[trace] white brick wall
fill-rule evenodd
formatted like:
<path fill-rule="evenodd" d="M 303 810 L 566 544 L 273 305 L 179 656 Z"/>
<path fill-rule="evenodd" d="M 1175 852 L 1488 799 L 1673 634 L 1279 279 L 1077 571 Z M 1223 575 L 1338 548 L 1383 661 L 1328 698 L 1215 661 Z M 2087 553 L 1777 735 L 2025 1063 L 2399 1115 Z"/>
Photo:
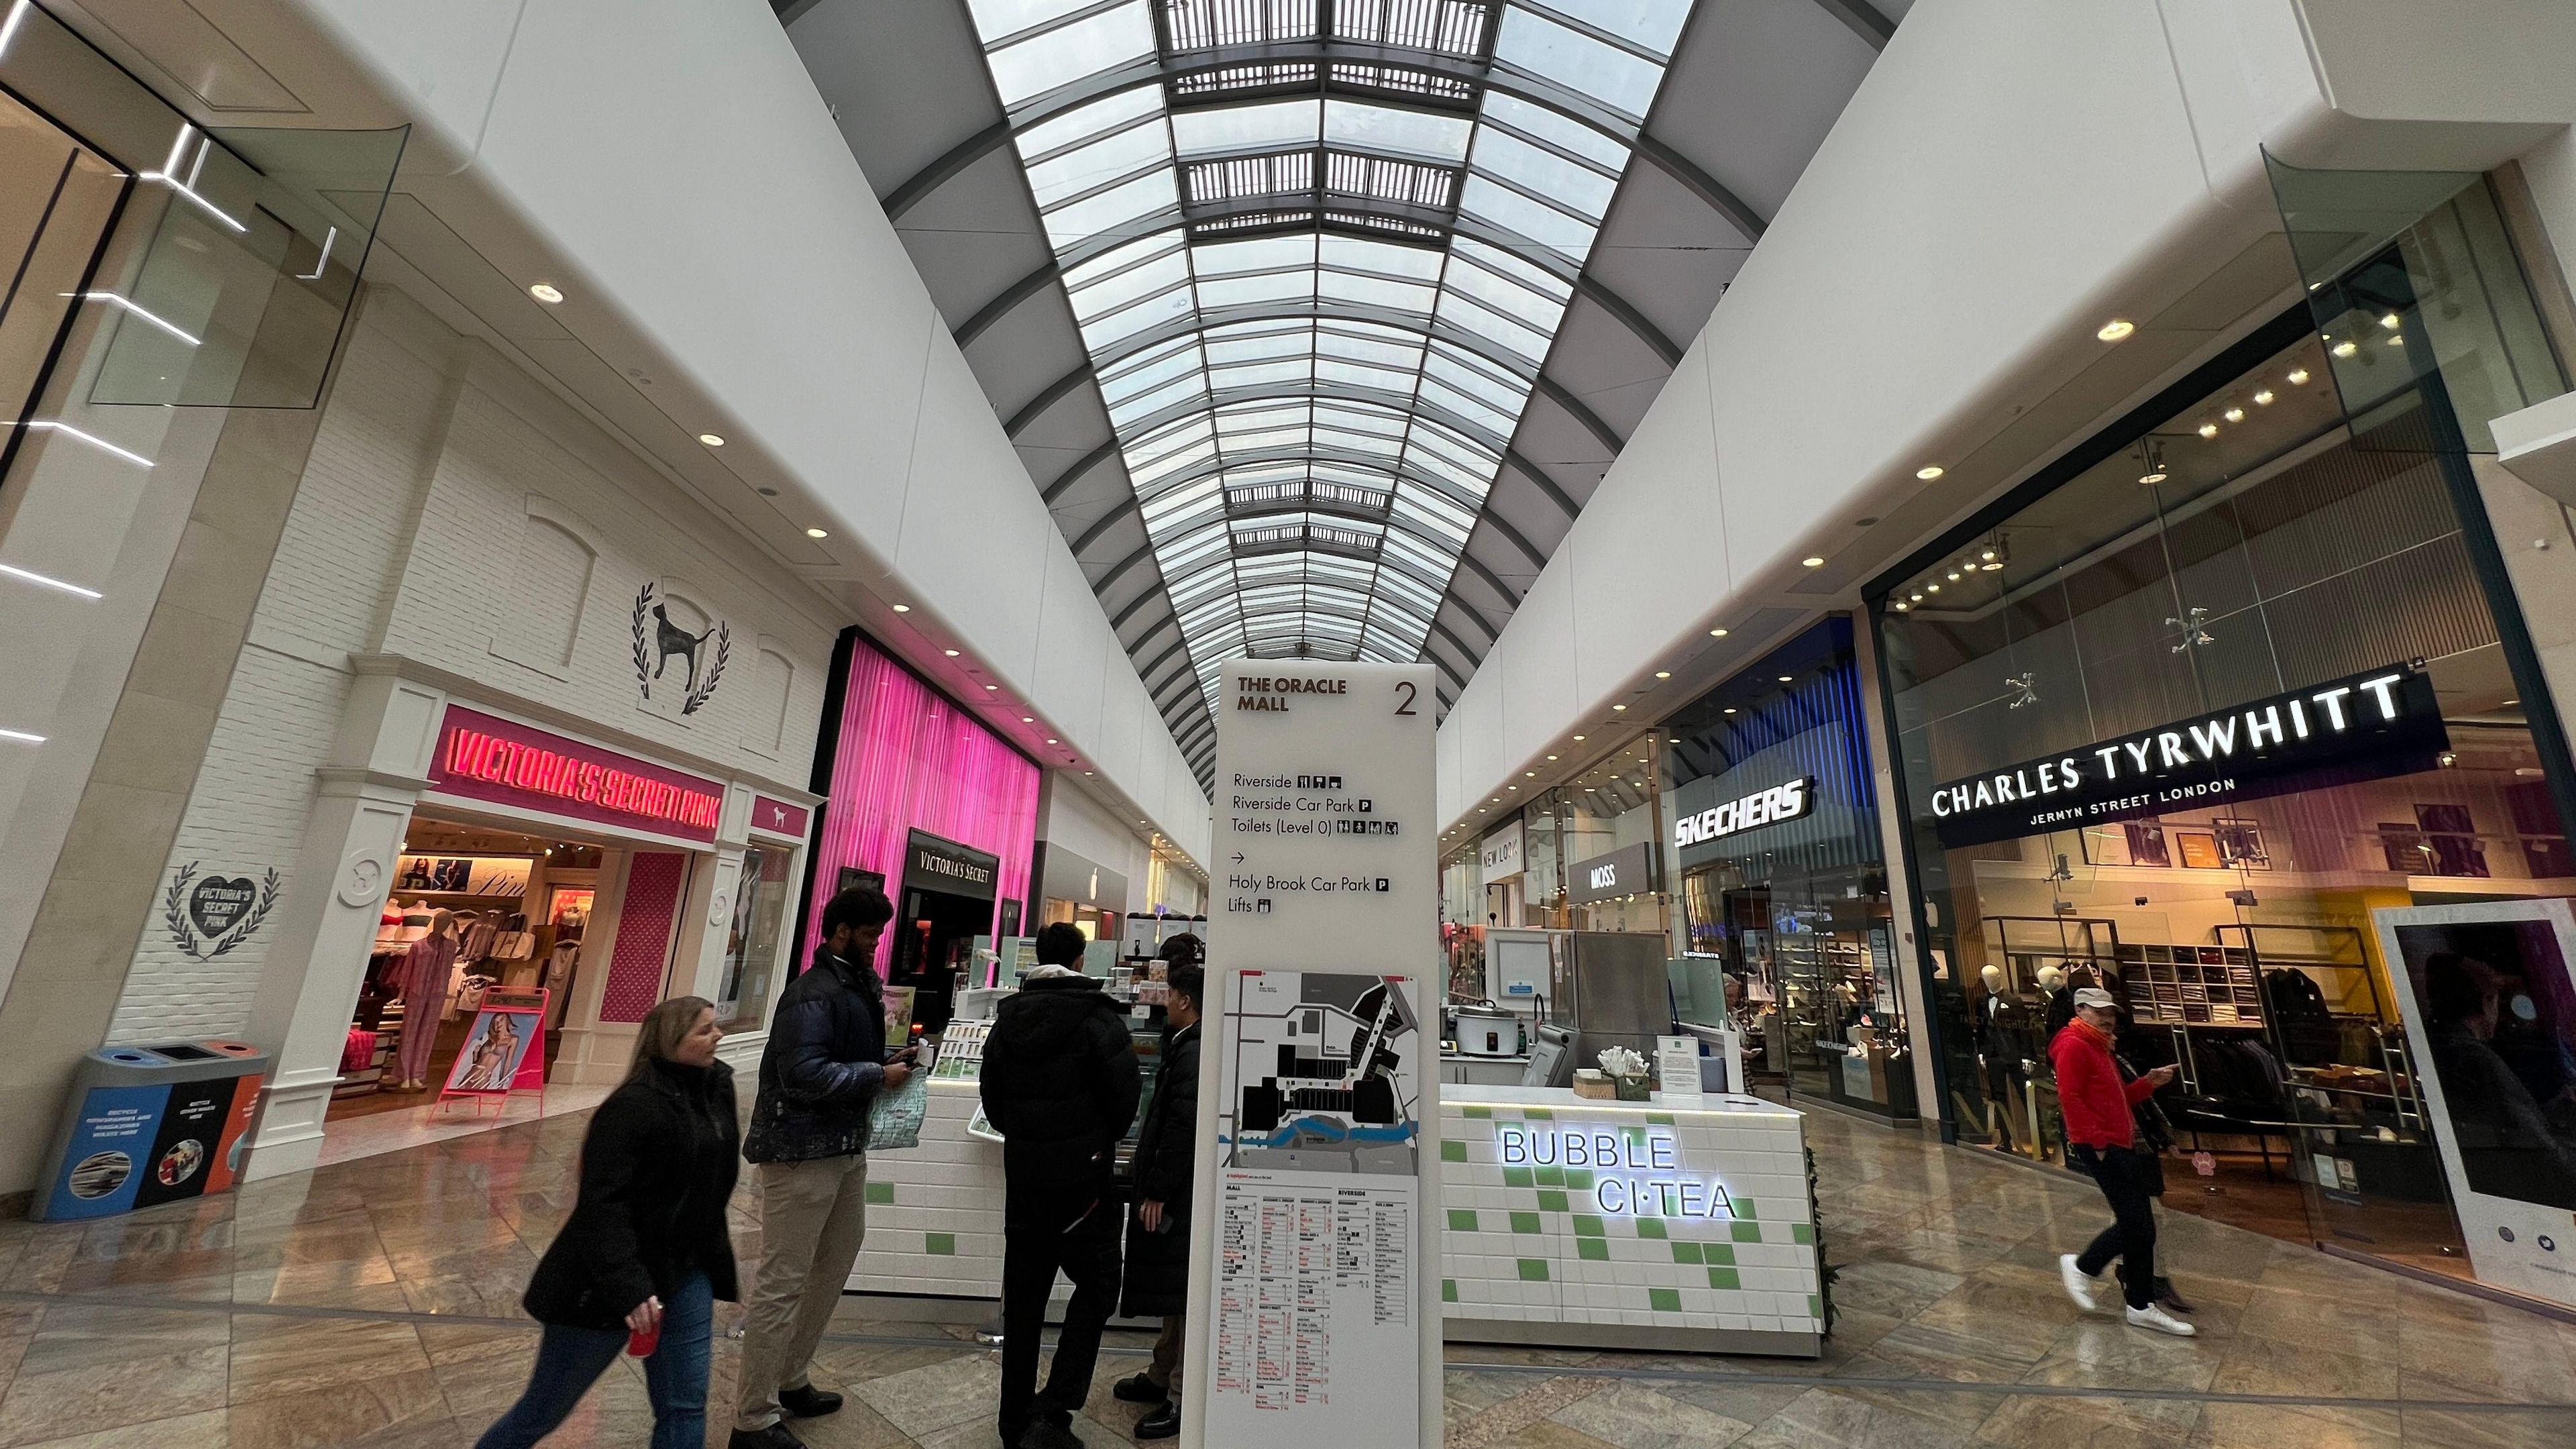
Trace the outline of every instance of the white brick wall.
<path fill-rule="evenodd" d="M 399 292 L 369 291 L 163 879 L 187 861 L 256 880 L 270 864 L 290 873 L 347 695 L 350 653 L 400 653 L 487 685 L 496 699 L 523 698 L 732 767 L 751 779 L 798 787 L 806 782 L 835 628 L 825 607 L 707 511 L 488 349 L 454 335 Z M 157 896 L 109 1032 L 109 1041 L 256 1033 L 248 1017 L 273 930 L 210 962 L 188 958 L 163 926 Z M 598 552 L 571 664 L 560 679 L 492 652 L 509 603 L 528 495 L 541 494 Z M 644 581 L 676 583 L 728 624 L 733 647 L 722 685 L 699 713 L 682 720 L 661 696 L 679 693 L 670 674 L 649 706 L 637 694 L 630 635 L 631 604 Z M 785 745 L 748 738 L 776 716 L 754 687 L 763 644 L 792 665 Z"/>

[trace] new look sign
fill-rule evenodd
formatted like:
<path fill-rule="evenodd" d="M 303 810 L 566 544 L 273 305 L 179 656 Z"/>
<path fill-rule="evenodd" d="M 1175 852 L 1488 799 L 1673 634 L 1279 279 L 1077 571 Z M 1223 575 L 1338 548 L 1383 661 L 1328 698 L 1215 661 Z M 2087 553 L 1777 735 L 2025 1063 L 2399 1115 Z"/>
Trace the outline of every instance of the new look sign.
<path fill-rule="evenodd" d="M 2088 825 L 2431 769 L 2449 743 L 2430 678 L 2413 667 L 2394 665 L 1942 784 L 1931 793 L 1930 808 L 1940 842 L 1953 848 Z"/>

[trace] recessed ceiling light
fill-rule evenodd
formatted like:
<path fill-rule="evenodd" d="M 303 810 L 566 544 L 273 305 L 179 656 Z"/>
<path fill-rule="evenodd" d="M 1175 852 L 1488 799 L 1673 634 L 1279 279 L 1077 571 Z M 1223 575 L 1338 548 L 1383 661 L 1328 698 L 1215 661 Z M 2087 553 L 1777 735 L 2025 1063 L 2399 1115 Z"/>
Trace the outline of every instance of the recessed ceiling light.
<path fill-rule="evenodd" d="M 1961 580 L 1962 574 L 1958 571 L 1954 570 L 1947 573 L 1946 577 L 1951 581 L 1955 582 Z"/>
<path fill-rule="evenodd" d="M 1670 671 L 1657 671 L 1655 675 L 1656 679 L 1670 679 L 1672 676 Z"/>
<path fill-rule="evenodd" d="M 2142 475 L 2138 480 L 2141 485 L 2149 485 L 2158 484 L 2166 481 L 2169 476 L 2165 471 L 2158 469 Z"/>
<path fill-rule="evenodd" d="M 1055 745 L 1061 742 L 1055 737 L 1048 737 L 1046 741 L 1047 745 Z"/>
<path fill-rule="evenodd" d="M 1777 676 L 1777 682 L 1785 683 L 1792 682 L 1793 676 L 1787 675 Z"/>
<path fill-rule="evenodd" d="M 1535 772 L 1525 772 L 1525 778 L 1535 778 Z"/>
<path fill-rule="evenodd" d="M 1731 631 L 1723 627 L 1714 628 L 1709 631 L 1711 637 L 1723 638 L 1728 636 Z"/>
<path fill-rule="evenodd" d="M 2127 320 L 2114 318 L 2097 330 L 2097 337 L 2104 342 L 2118 342 L 2132 335 L 2136 329 L 2135 323 Z"/>
<path fill-rule="evenodd" d="M 943 651 L 945 657 L 953 658 L 960 657 L 960 651 L 952 648 Z"/>
<path fill-rule="evenodd" d="M 1937 594 L 1940 590 L 1941 586 L 1937 583 L 1929 583 L 1925 586 L 1926 592 Z"/>
<path fill-rule="evenodd" d="M 1614 704 L 1612 708 L 1614 712 L 1624 712 L 1628 707 L 1624 704 Z"/>
<path fill-rule="evenodd" d="M 1919 479 L 1925 481 L 1932 481 L 1944 476 L 1946 470 L 1941 465 L 1928 465 L 1918 469 L 1915 476 Z"/>
<path fill-rule="evenodd" d="M 988 683 L 983 687 L 989 692 L 998 691 L 999 687 L 998 684 L 992 684 Z"/>
<path fill-rule="evenodd" d="M 1093 776 L 1097 773 L 1087 769 L 1084 773 L 1088 777 Z"/>
<path fill-rule="evenodd" d="M 2224 411 L 2223 416 L 2228 423 L 2239 423 L 2243 421 L 2246 415 L 2245 411 L 2238 407 L 2232 407 Z"/>
<path fill-rule="evenodd" d="M 2269 406 L 2275 399 L 2277 394 L 2267 389 L 2256 392 L 2253 396 L 2253 401 L 2259 406 Z"/>
<path fill-rule="evenodd" d="M 698 435 L 698 439 L 702 444 L 711 448 L 720 448 L 724 446 L 726 441 L 722 436 L 711 433 L 702 433 Z"/>
<path fill-rule="evenodd" d="M 1905 612 L 1909 610 L 1910 605 L 1904 601 L 1895 601 L 1891 606 L 1892 610 L 1896 612 Z"/>
<path fill-rule="evenodd" d="M 2392 311 L 2381 316 L 2378 320 L 2382 327 L 2393 331 L 2401 327 L 2401 319 L 2399 315 Z"/>
<path fill-rule="evenodd" d="M 1576 734 L 1571 737 L 1574 742 L 1581 742 L 1585 740 L 1586 736 L 1581 734 Z"/>
<path fill-rule="evenodd" d="M 1826 561 L 1823 557 L 1816 556 L 1809 556 L 1801 560 L 1803 567 L 1814 568 L 1822 567 Z"/>
<path fill-rule="evenodd" d="M 1519 787 L 1515 784 L 1507 785 L 1507 790 L 1516 792 Z"/>
<path fill-rule="evenodd" d="M 2303 386 L 2310 380 L 2310 373 L 2304 368 L 2294 370 L 2287 375 L 2287 381 L 2296 386 Z"/>
<path fill-rule="evenodd" d="M 1917 602 L 1921 602 L 1924 596 L 1921 592 L 1914 592 L 1909 596 L 1912 601 Z"/>
<path fill-rule="evenodd" d="M 1559 758 L 1556 754 L 1551 754 L 1546 756 L 1547 761 L 1554 761 Z"/>
<path fill-rule="evenodd" d="M 1024 723 L 1033 723 L 1034 721 L 1033 717 L 1023 716 L 1021 721 Z"/>
<path fill-rule="evenodd" d="M 2386 340 L 2388 346 L 2395 347 L 2402 347 L 2404 340 L 2403 335 L 2391 335 Z"/>
<path fill-rule="evenodd" d="M 1731 715 L 1737 712 L 1736 707 L 1725 707 L 1723 713 Z"/>
<path fill-rule="evenodd" d="M 911 612 L 909 605 L 898 603 L 891 606 L 893 612 L 900 614 Z"/>
<path fill-rule="evenodd" d="M 827 530 L 817 527 L 808 527 L 805 531 L 809 538 L 820 539 L 828 537 Z"/>
<path fill-rule="evenodd" d="M 2348 358 L 2356 354 L 2358 350 L 2357 344 L 2348 340 L 2343 342 L 2336 344 L 2332 350 L 2335 356 Z"/>
<path fill-rule="evenodd" d="M 545 282 L 537 282 L 530 285 L 528 289 L 530 295 L 537 300 L 548 305 L 558 304 L 564 300 L 564 294 L 554 286 Z"/>
<path fill-rule="evenodd" d="M 2204 439 L 2214 439 L 2219 433 L 2219 426 L 2214 423 L 2204 423 L 2196 430 L 2198 435 Z"/>

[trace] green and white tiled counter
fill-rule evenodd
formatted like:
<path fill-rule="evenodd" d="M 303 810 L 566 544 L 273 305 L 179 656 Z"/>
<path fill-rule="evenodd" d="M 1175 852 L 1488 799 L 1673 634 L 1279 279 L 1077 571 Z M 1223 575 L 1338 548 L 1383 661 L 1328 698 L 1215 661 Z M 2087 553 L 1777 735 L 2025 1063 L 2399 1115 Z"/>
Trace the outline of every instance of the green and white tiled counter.
<path fill-rule="evenodd" d="M 1800 1113 L 1756 1098 L 1711 1096 L 1694 1108 L 1583 1099 L 1564 1089 L 1459 1087 L 1442 1103 L 1443 1291 L 1450 1340 L 1815 1356 L 1822 1328 L 1818 1263 Z"/>
<path fill-rule="evenodd" d="M 1800 1113 L 1751 1098 L 1709 1098 L 1697 1109 L 1586 1100 L 1560 1089 L 1452 1086 L 1442 1108 L 1444 1231 L 1441 1277 L 1451 1340 L 1814 1356 L 1821 1328 L 1817 1261 Z M 972 1082 L 933 1081 L 920 1147 L 871 1159 L 866 1244 L 848 1285 L 853 1291 L 938 1301 L 980 1317 L 1001 1291 L 1001 1147 L 966 1131 L 978 1100 Z M 953 1317 L 924 1302 L 926 1317 Z"/>

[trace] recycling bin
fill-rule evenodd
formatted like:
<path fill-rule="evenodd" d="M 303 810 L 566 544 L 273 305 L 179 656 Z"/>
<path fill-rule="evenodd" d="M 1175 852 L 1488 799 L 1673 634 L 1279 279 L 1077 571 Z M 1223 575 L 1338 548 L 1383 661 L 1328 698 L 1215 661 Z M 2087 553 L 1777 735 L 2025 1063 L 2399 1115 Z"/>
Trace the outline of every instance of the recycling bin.
<path fill-rule="evenodd" d="M 227 1189 L 237 1182 L 248 1150 L 247 1135 L 270 1059 L 250 1044 L 221 1039 L 108 1046 L 88 1053 L 81 1063 L 29 1213 L 36 1221 L 102 1217 Z"/>

